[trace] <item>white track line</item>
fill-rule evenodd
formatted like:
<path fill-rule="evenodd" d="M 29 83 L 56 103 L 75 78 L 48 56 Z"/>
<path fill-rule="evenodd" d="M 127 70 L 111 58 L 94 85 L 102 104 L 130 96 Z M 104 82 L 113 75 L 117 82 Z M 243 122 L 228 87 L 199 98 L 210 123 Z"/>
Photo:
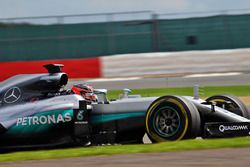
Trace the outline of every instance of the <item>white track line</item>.
<path fill-rule="evenodd" d="M 182 78 L 192 78 L 207 77 L 213 77 L 228 76 L 233 76 L 240 75 L 243 73 L 237 72 L 233 72 L 229 73 L 216 73 L 202 74 L 194 74 L 185 76 Z"/>
<path fill-rule="evenodd" d="M 95 79 L 87 80 L 87 82 L 106 82 L 121 81 L 136 80 L 143 79 L 140 77 L 127 77 L 123 78 L 101 78 Z"/>

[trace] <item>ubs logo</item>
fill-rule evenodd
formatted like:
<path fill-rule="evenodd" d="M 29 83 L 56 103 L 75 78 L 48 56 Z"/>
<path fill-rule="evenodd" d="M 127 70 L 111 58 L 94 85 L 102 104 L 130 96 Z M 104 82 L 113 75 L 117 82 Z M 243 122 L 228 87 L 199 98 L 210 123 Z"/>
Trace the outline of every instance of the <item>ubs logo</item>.
<path fill-rule="evenodd" d="M 21 95 L 21 91 L 18 87 L 14 87 L 12 88 L 11 88 L 5 92 L 4 97 L 4 102 L 9 104 L 14 103 L 20 99 Z"/>

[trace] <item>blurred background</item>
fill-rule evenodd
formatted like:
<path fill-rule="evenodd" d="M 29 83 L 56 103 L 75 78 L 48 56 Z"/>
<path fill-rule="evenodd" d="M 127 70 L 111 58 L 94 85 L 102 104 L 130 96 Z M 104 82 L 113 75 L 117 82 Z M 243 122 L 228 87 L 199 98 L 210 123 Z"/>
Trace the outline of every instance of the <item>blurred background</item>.
<path fill-rule="evenodd" d="M 219 1 L 211 0 L 200 1 L 196 0 L 157 0 L 153 1 L 147 0 L 128 1 L 111 0 L 107 1 L 101 0 L 76 0 L 72 2 L 64 0 L 47 0 L 35 2 L 31 0 L 1 0 L 0 11 L 0 78 L 2 80 L 19 73 L 41 72 L 41 64 L 52 63 L 61 63 L 66 65 L 65 71 L 70 73 L 72 78 L 87 78 L 152 75 L 157 74 L 187 74 L 210 72 L 249 71 L 250 57 L 248 57 L 248 49 L 241 50 L 234 53 L 231 49 L 250 48 L 250 9 L 245 9 L 250 5 L 250 1 L 244 0 L 223 0 Z M 210 50 L 225 50 L 218 52 L 206 52 Z M 197 50 L 205 52 L 181 52 Z M 241 55 L 237 60 L 231 57 Z M 136 69 L 143 66 L 148 69 Z M 217 66 L 210 66 L 218 61 Z M 121 54 L 126 54 L 127 58 L 122 57 Z M 147 61 L 142 64 L 134 62 Z M 123 69 L 117 70 L 124 64 Z M 183 67 L 182 71 L 175 70 Z M 149 53 L 147 54 L 135 54 L 137 53 Z M 188 56 L 188 60 L 182 57 Z M 162 68 L 153 69 L 157 66 Z M 167 59 L 171 54 L 171 59 Z M 186 64 L 191 64 L 186 68 Z"/>

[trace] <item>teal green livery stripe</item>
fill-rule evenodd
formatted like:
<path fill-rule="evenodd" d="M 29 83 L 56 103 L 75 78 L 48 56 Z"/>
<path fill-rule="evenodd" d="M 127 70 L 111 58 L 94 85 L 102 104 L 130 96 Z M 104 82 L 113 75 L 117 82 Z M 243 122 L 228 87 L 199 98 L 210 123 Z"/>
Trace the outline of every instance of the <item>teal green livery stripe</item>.
<path fill-rule="evenodd" d="M 93 124 L 107 122 L 115 120 L 124 119 L 128 118 L 135 117 L 145 116 L 145 112 L 131 112 L 133 113 L 129 113 L 113 114 L 107 114 L 92 116 L 91 119 L 91 123 L 95 123 Z"/>
<path fill-rule="evenodd" d="M 20 122 L 20 124 L 18 127 L 17 124 L 14 124 L 6 133 L 6 134 L 10 135 L 21 135 L 32 134 L 45 132 L 50 128 L 56 125 L 58 123 L 51 123 L 47 122 L 43 124 L 39 123 L 40 124 L 36 124 L 30 123 L 30 125 L 27 124 L 30 122 L 26 121 L 24 126 Z M 68 112 L 72 120 L 73 118 L 73 110 L 71 109 L 68 109 L 64 110 L 53 110 L 39 113 L 32 115 L 28 116 L 31 117 L 38 117 L 52 115 L 50 116 L 54 115 L 57 118 L 60 113 L 63 117 L 64 120 L 65 118 L 65 114 Z"/>

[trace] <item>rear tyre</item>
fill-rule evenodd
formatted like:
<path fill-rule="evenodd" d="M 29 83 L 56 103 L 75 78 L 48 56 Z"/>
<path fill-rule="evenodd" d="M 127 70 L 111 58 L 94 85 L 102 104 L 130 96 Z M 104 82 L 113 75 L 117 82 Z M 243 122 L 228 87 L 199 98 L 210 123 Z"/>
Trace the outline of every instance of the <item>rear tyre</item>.
<path fill-rule="evenodd" d="M 146 128 L 146 132 L 148 136 L 152 142 L 174 141 L 176 140 L 196 138 L 199 134 L 201 125 L 200 116 L 198 111 L 194 104 L 189 101 L 183 97 L 175 96 L 164 96 L 155 100 L 149 107 L 146 113 L 145 123 Z"/>
<path fill-rule="evenodd" d="M 238 97 L 231 95 L 215 95 L 210 97 L 205 101 L 212 102 L 216 102 L 216 106 L 223 108 L 233 113 L 244 117 L 250 119 L 250 113 L 247 107 Z M 227 103 L 228 102 L 230 103 Z"/>

